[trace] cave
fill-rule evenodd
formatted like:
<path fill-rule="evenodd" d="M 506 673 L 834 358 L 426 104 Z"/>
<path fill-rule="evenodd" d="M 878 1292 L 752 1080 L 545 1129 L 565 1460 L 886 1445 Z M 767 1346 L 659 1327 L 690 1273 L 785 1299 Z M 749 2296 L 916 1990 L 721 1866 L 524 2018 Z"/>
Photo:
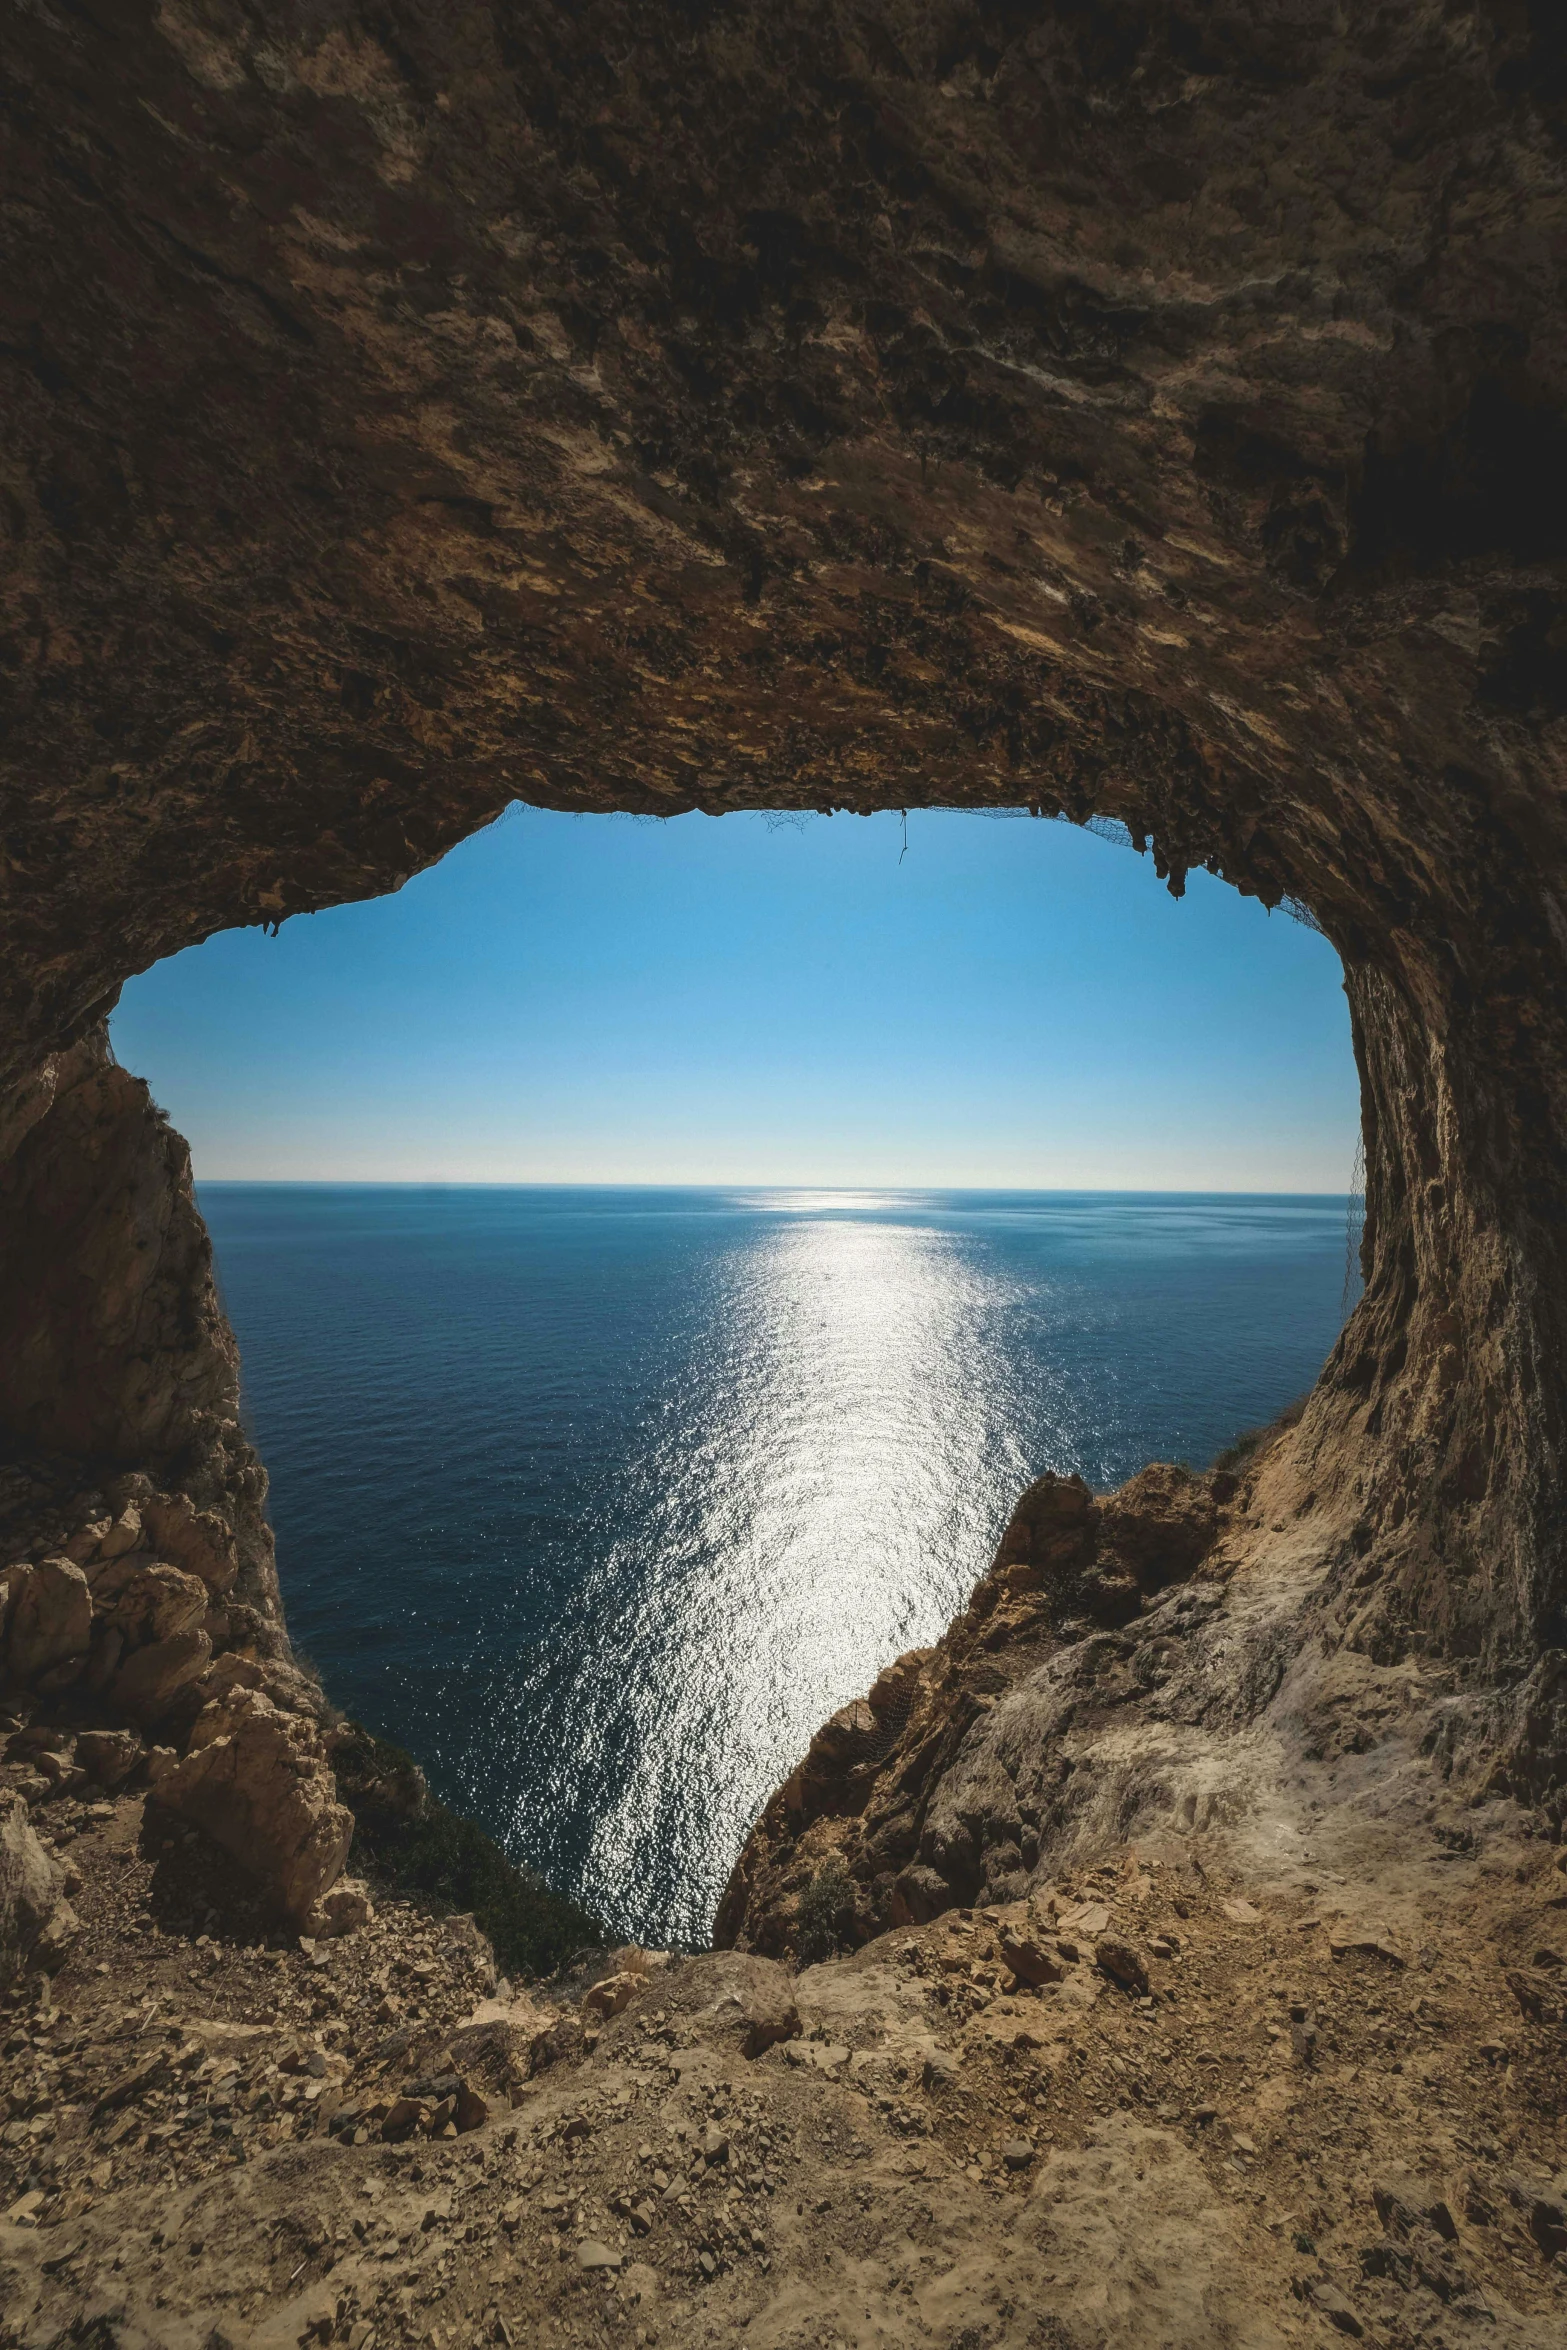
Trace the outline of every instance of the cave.
<path fill-rule="evenodd" d="M 1313 0 L 722 4 L 389 3 L 112 0 L 107 8 L 17 15 L 5 35 L 5 908 L 0 1423 L 12 1443 L 145 1480 L 229 1531 L 234 1636 L 287 1658 L 263 1499 L 182 1145 L 104 1048 L 104 1020 L 127 976 L 200 937 L 390 890 L 511 803 L 644 813 L 1006 806 L 1122 823 L 1174 892 L 1196 867 L 1317 922 L 1343 959 L 1361 1081 L 1367 1174 L 1362 1299 L 1272 1465 L 1254 1555 L 1278 1535 L 1301 1572 L 1286 1645 L 1430 1677 L 1427 1749 L 1559 1837 L 1567 1775 L 1567 1263 L 1563 613 L 1561 229 L 1567 186 L 1561 35 L 1547 10 L 1503 0 L 1342 13 Z"/>

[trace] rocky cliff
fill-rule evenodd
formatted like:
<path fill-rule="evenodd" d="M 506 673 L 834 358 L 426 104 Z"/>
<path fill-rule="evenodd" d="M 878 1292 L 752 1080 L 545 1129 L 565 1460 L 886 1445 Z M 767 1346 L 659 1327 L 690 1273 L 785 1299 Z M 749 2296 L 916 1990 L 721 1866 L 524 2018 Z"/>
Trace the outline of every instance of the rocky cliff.
<path fill-rule="evenodd" d="M 645 2161 L 692 2228 L 725 2172 L 690 2134 L 745 2109 L 744 2181 L 703 2233 L 678 2234 L 698 2299 L 652 2318 L 615 2280 L 645 2163 L 607 2129 L 588 2195 L 561 2151 L 654 2094 L 629 2073 L 578 2075 L 543 2134 L 489 2148 L 489 2189 L 571 2224 L 523 2239 L 532 2301 L 495 2243 L 494 2299 L 459 2296 L 461 2324 L 635 2324 L 693 2339 L 745 2260 L 778 2261 L 760 2339 L 1431 2341 L 1561 2257 L 1548 2172 L 1560 1964 L 1542 1836 L 1557 1835 L 1567 1769 L 1567 49 L 1556 13 L 1525 0 L 112 0 L 6 18 L 0 76 L 0 1424 L 9 1454 L 4 1655 L 18 1744 L 5 1765 L 29 1814 L 103 1849 L 83 1918 L 135 1840 L 257 1864 L 296 1925 L 342 1865 L 329 1715 L 287 1655 L 232 1353 L 182 1148 L 100 1024 L 126 974 L 224 925 L 274 921 L 395 886 L 518 795 L 561 808 L 846 810 L 958 802 L 1120 818 L 1177 893 L 1199 865 L 1323 927 L 1344 958 L 1368 1152 L 1365 1292 L 1302 1417 L 1229 1485 L 1152 1471 L 1114 1498 L 1045 1483 L 1028 1495 L 966 1617 L 827 1728 L 772 1804 L 738 1867 L 721 1925 L 754 1954 L 700 1962 L 688 1997 L 724 2040 L 727 1976 L 799 1951 L 803 1919 L 829 1959 L 809 2027 L 880 2053 L 786 2127 L 817 2133 L 794 2227 L 769 2236 L 752 2192 L 786 2126 L 727 2047 L 709 2088 L 680 2088 Z M 120 2023 L 68 1962 L 59 1989 L 90 2114 L 60 2134 L 52 2010 L 16 2035 L 8 2149 L 41 2256 L 11 2270 L 38 2339 L 111 2322 L 96 2277 L 152 2180 L 164 2246 L 113 2323 L 204 2341 L 217 2287 L 175 2291 L 164 2254 L 193 2219 L 168 2151 L 219 2063 L 166 2047 L 136 2088 L 106 2080 L 88 2050 Z M 1221 1942 L 1222 1896 L 1271 1920 L 1270 1996 L 1408 1958 L 1417 1922 L 1451 1985 L 1413 2000 L 1367 1991 L 1326 2126 L 1304 2120 L 1311 2044 L 1284 2077 L 1241 2070 L 1221 2164 L 1193 2091 L 1245 1954 Z M 1466 2078 L 1432 2092 L 1423 2182 L 1367 2180 L 1360 2251 L 1274 2176 L 1253 2206 L 1250 2164 L 1305 2160 L 1336 2176 L 1357 2101 L 1409 2133 L 1388 2052 L 1460 2018 Z M 300 2229 L 275 2276 L 258 2251 L 243 2324 L 282 2340 L 414 2327 L 447 2284 L 385 2307 L 357 2280 L 335 2303 L 302 2307 L 363 2226 Z M 1329 1871 L 1363 1908 L 1431 1833 L 1404 1940 L 1286 1963 Z M 985 2130 L 1014 2084 L 966 2032 L 981 2007 L 1056 2053 L 1016 2102 L 1046 2098 L 1057 2147 L 1010 2170 Z M 1165 2023 L 1143 1923 L 1202 1924 L 1210 2001 L 1154 2099 L 1149 2033 Z M 68 1891 L 8 1812 L 5 1930 L 17 1952 L 56 1964 Z M 1160 1839 L 1170 1878 L 1063 1936 L 1065 1878 Z M 911 2017 L 939 2000 L 945 1917 L 976 1935 L 962 2032 L 915 2062 Z M 939 2141 L 930 2201 L 883 2146 L 889 2186 L 857 2188 L 881 2126 Z M 389 2189 L 397 2141 L 368 2092 L 350 2135 L 368 2203 Z M 248 2019 L 250 1916 L 215 1906 L 214 1975 Z M 971 2273 L 939 2197 L 996 2220 L 995 2263 Z M 263 2080 L 279 2188 L 299 2118 Z M 1052 2098 L 1100 2064 L 1108 2134 L 1079 2100 Z M 900 2268 L 865 2232 L 902 2230 L 917 2249 Z"/>
<path fill-rule="evenodd" d="M 666 8 L 246 6 L 242 0 L 113 0 L 89 20 L 37 10 L 9 18 L 4 89 L 6 782 L 4 1083 L 29 1093 L 134 970 L 193 938 L 391 887 L 519 794 L 556 806 L 645 809 L 1003 803 L 1121 816 L 1175 889 L 1193 864 L 1310 907 L 1343 955 L 1365 1088 L 1368 1288 L 1302 1436 L 1320 1489 L 1355 1491 L 1346 1577 L 1375 1549 L 1385 1622 L 1516 1671 L 1563 1634 L 1564 1150 L 1563 821 L 1563 46 L 1548 11 L 1420 0 L 1352 19 L 1318 1 L 958 7 L 930 0 Z"/>

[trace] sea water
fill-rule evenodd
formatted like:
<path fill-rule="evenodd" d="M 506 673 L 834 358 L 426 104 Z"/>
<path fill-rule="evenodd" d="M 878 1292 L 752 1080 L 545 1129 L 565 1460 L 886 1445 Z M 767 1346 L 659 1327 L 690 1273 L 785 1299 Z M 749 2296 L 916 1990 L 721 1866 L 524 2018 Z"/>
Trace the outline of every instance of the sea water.
<path fill-rule="evenodd" d="M 1107 1489 L 1155 1457 L 1203 1465 L 1242 1428 L 1265 1421 L 1311 1384 L 1344 1314 L 1346 1201 L 1316 1197 L 203 1184 L 224 1299 L 242 1345 L 247 1421 L 267 1464 L 289 1624 L 343 1709 L 414 1751 L 440 1795 L 480 1819 L 512 1855 L 640 1939 L 700 1942 L 747 1828 L 821 1723 L 901 1651 L 936 1639 L 984 1569 L 1018 1492 L 1041 1470 L 1072 1471 Z"/>

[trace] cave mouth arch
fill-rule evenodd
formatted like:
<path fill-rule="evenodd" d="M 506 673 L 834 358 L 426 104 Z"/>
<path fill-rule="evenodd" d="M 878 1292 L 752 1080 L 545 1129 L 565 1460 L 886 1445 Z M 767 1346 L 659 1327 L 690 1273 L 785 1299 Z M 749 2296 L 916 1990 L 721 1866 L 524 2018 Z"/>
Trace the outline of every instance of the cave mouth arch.
<path fill-rule="evenodd" d="M 557 807 L 645 812 L 1016 803 L 1123 822 L 1174 880 L 1201 865 L 1265 899 L 1309 906 L 1344 960 L 1366 1114 L 1366 1289 L 1294 1441 L 1331 1563 L 1325 1623 L 1378 1656 L 1423 1647 L 1514 1682 L 1567 1635 L 1567 996 L 1564 992 L 1560 510 L 1519 479 L 1518 451 L 1554 451 L 1567 395 L 1557 223 L 1567 194 L 1554 49 L 1517 11 L 1479 9 L 1461 49 L 1429 42 L 1424 21 L 1238 9 L 1196 36 L 1180 11 L 1054 9 L 955 27 L 926 8 L 649 10 L 399 7 L 396 33 L 350 4 L 327 32 L 312 13 L 115 16 L 87 75 L 73 24 L 34 13 L 8 31 L 19 201 L 7 218 L 7 560 L 14 579 L 0 1051 L 5 1229 L 0 1417 L 196 1461 L 231 1443 L 233 1352 L 208 1304 L 177 1143 L 155 1133 L 90 1042 L 124 978 L 191 939 L 392 888 L 521 795 Z"/>
<path fill-rule="evenodd" d="M 1341 1324 L 1343 1211 L 1302 1203 L 1020 1201 L 1004 1176 L 846 1197 L 745 1181 L 665 1203 L 598 1196 L 596 1226 L 577 1202 L 418 1190 L 425 1167 L 381 1165 L 373 1148 L 348 1172 L 379 1190 L 307 1195 L 198 1184 L 268 1478 L 286 1619 L 338 1707 L 417 1753 L 441 1793 L 554 1883 L 646 1940 L 699 1939 L 748 1827 L 824 1719 L 961 1611 L 1023 1488 L 1047 1466 L 1110 1490 L 1154 1458 L 1204 1466 L 1228 1439 L 1309 1388 Z M 1337 958 L 1214 882 L 1170 901 L 1146 863 L 1061 826 L 914 819 L 904 857 L 898 817 L 775 836 L 759 822 L 627 828 L 540 813 L 478 843 L 379 908 L 214 942 L 126 995 L 115 1043 L 192 1139 L 198 1178 L 214 1171 L 210 1086 L 234 1117 L 233 1068 L 268 1115 L 321 1116 L 321 1070 L 342 1066 L 337 1104 L 362 1082 L 390 1140 L 377 1038 L 396 1036 L 405 1092 L 439 1135 L 460 1105 L 425 1093 L 430 1022 L 472 1040 L 493 1020 L 553 1030 L 545 1063 L 484 1061 L 486 1101 L 512 1090 L 549 1124 L 549 1070 L 612 1045 L 602 1084 L 628 1126 L 623 1026 L 654 1039 L 678 1006 L 744 985 L 757 1000 L 794 989 L 793 1028 L 813 1034 L 834 1015 L 800 973 L 813 946 L 829 954 L 840 927 L 885 993 L 888 1027 L 851 1024 L 863 1076 L 896 1052 L 915 1095 L 1047 1137 L 1068 1072 L 1089 1060 L 1106 1140 L 1122 1123 L 1225 1117 L 1234 1144 L 1297 1110 L 1299 1076 L 1258 1100 L 1291 1041 L 1350 1071 Z M 581 1408 L 616 1431 L 565 1479 L 537 1385 L 577 1387 L 575 1346 L 585 1367 Z M 1222 1125 L 1203 1174 L 1102 1174 L 1100 1188 L 1327 1190 L 1331 1174 L 1266 1182 L 1228 1164 Z M 622 986 L 720 898 L 730 910 L 710 949 L 633 1013 Z M 570 1020 L 562 983 L 615 997 L 614 1039 Z M 994 1103 L 976 1099 L 981 1023 L 1007 1010 Z M 998 961 L 951 1004 L 951 977 L 907 993 L 922 962 L 954 975 L 984 946 Z M 599 922 L 588 963 L 546 980 L 558 934 L 580 938 L 590 907 Z M 1016 1047 L 1041 1024 L 1079 1026 L 1092 999 L 1099 1024 L 1019 1064 Z M 455 924 L 497 992 L 470 996 L 450 974 Z M 938 995 L 968 1042 L 919 1045 Z M 499 919 L 523 960 L 499 967 L 479 935 Z M 200 1018 L 203 1056 L 184 1061 L 175 1027 Z M 1347 1172 L 1347 1130 L 1313 1164 Z M 780 1130 L 794 1123 L 805 1089 L 773 1108 Z M 1249 1022 L 1233 1000 L 1248 978 L 1260 1004 Z M 1127 1065 L 1106 1098 L 1101 1076 L 1117 1048 Z M 559 920 L 540 936 L 543 897 L 560 896 Z M 592 1094 L 572 1106 L 597 1134 Z M 1096 1178 L 1045 1174 L 1058 1191 Z M 651 1675 L 668 1704 L 641 1705 Z"/>

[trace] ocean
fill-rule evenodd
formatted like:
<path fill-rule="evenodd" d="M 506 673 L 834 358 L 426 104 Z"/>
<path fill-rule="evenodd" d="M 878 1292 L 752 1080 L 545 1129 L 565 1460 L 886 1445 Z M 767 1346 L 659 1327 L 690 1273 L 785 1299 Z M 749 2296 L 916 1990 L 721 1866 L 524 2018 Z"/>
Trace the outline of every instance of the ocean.
<path fill-rule="evenodd" d="M 480 1820 L 512 1854 L 640 1940 L 700 1944 L 746 1829 L 821 1722 L 902 1650 L 934 1640 L 967 1598 L 1024 1484 L 1047 1467 L 1110 1488 L 1154 1457 L 1204 1465 L 1241 1429 L 1269 1418 L 1311 1384 L 1339 1329 L 1344 1306 L 1346 1201 L 1324 1197 L 202 1184 L 225 1303 L 242 1345 L 247 1422 L 267 1464 L 290 1627 L 343 1709 L 414 1751 L 440 1795 Z"/>

